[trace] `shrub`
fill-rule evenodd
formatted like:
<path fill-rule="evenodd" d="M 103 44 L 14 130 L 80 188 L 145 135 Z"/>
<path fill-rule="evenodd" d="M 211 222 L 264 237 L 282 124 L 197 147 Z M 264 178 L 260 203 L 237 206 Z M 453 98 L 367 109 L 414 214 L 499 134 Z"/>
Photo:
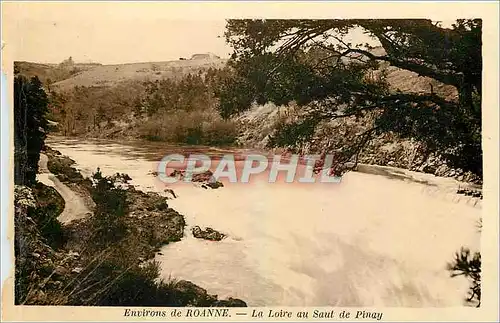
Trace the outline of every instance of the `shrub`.
<path fill-rule="evenodd" d="M 97 300 L 97 305 L 104 306 L 136 306 L 140 304 L 142 306 L 173 306 L 175 303 L 175 292 L 174 294 L 175 281 L 166 282 L 164 281 L 156 281 L 160 274 L 158 262 L 149 262 L 142 266 L 139 265 L 122 272 L 121 276 L 116 278 L 115 284 L 111 285 L 105 294 Z"/>
<path fill-rule="evenodd" d="M 20 186 L 15 186 L 14 199 L 15 218 L 14 216 L 15 234 L 14 244 L 15 258 L 15 304 L 36 304 L 41 305 L 46 304 L 50 293 L 54 291 L 53 285 L 54 279 L 54 270 L 59 260 L 54 249 L 54 245 L 60 245 L 62 233 L 60 224 L 56 218 L 61 208 L 57 200 L 60 196 L 51 188 L 39 183 L 32 188 Z M 54 213 L 39 211 L 49 209 L 55 211 Z"/>
<path fill-rule="evenodd" d="M 57 156 L 50 153 L 49 155 L 49 159 L 47 163 L 47 167 L 50 172 L 57 176 L 60 180 L 64 182 L 79 183 L 83 181 L 83 177 L 79 171 L 72 167 L 75 163 L 73 160 L 65 156 Z"/>
<path fill-rule="evenodd" d="M 50 246 L 54 248 L 59 248 L 64 244 L 65 238 L 61 222 L 56 218 L 63 212 L 65 205 L 64 199 L 60 195 L 54 188 L 45 185 L 41 183 L 37 182 L 33 189 L 34 196 L 36 201 L 36 208 L 30 208 L 28 214 L 36 223 L 40 233 L 47 241 Z"/>
<path fill-rule="evenodd" d="M 105 244 L 118 241 L 124 237 L 126 233 L 126 225 L 123 219 L 127 211 L 126 191 L 116 185 L 116 181 L 120 179 L 120 176 L 110 177 L 103 177 L 98 167 L 96 174 L 95 172 L 92 177 L 94 185 L 91 189 L 91 195 L 96 205 L 94 215 L 92 219 L 94 229 L 97 237 L 97 242 Z"/>
<path fill-rule="evenodd" d="M 221 120 L 217 120 L 207 125 L 204 131 L 204 140 L 207 145 L 221 146 L 233 144 L 236 140 L 238 133 L 237 127 L 235 123 L 230 121 Z"/>
<path fill-rule="evenodd" d="M 451 272 L 451 276 L 454 277 L 463 275 L 470 281 L 469 294 L 467 301 L 472 303 L 476 303 L 478 308 L 481 303 L 481 256 L 479 252 L 475 252 L 474 254 L 471 254 L 470 250 L 466 248 L 461 248 L 460 252 L 456 252 L 454 261 L 448 265 L 448 270 Z"/>
<path fill-rule="evenodd" d="M 153 141 L 165 141 L 175 143 L 193 145 L 228 145 L 234 143 L 238 134 L 236 124 L 231 121 L 225 121 L 220 118 L 215 111 L 189 111 L 180 110 L 168 112 L 168 115 L 150 119 L 141 126 L 140 131 L 141 136 L 145 139 Z"/>

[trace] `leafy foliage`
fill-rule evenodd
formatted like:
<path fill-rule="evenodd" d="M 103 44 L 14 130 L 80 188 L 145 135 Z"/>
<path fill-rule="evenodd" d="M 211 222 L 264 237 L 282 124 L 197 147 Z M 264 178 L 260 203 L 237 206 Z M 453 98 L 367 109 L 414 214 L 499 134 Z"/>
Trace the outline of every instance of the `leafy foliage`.
<path fill-rule="evenodd" d="M 217 100 L 214 94 L 222 80 L 226 78 L 228 70 L 210 68 L 194 74 L 188 74 L 183 77 L 144 82 L 130 81 L 107 87 L 86 87 L 78 86 L 66 92 L 50 92 L 50 107 L 51 115 L 59 124 L 59 129 L 63 135 L 77 135 L 86 134 L 99 136 L 113 134 L 124 124 L 126 128 L 125 134 L 153 141 L 164 141 L 187 144 L 226 145 L 234 143 L 237 134 L 236 125 L 230 121 L 222 120 L 216 109 Z"/>
<path fill-rule="evenodd" d="M 116 242 L 122 239 L 126 234 L 127 227 L 124 220 L 127 210 L 127 206 L 126 191 L 116 184 L 117 179 L 122 179 L 125 177 L 120 175 L 113 177 L 104 177 L 99 169 L 94 173 L 92 177 L 94 184 L 91 191 L 91 195 L 96 205 L 93 218 L 95 232 L 98 243 L 104 245 Z"/>
<path fill-rule="evenodd" d="M 253 102 L 260 104 L 271 102 L 281 105 L 295 103 L 303 108 L 303 119 L 292 125 L 279 129 L 271 145 L 291 144 L 295 139 L 299 142 L 309 135 L 319 121 L 363 116 L 371 112 L 374 118 L 371 128 L 351 139 L 352 146 L 336 147 L 339 163 L 356 160 L 362 148 L 376 135 L 392 132 L 403 138 L 412 138 L 426 145 L 427 150 L 441 156 L 451 166 L 482 175 L 481 124 L 481 73 L 482 67 L 481 44 L 481 20 L 459 20 L 449 29 L 429 20 L 404 20 L 386 19 L 365 20 L 349 19 L 345 20 L 228 20 L 225 37 L 234 50 L 230 65 L 233 72 L 231 80 L 225 82 L 218 93 L 220 101 L 219 110 L 222 116 L 227 118 L 249 108 Z M 406 70 L 456 88 L 458 92 L 458 98 L 443 97 L 433 92 L 432 85 L 429 93 L 404 92 L 391 90 L 384 74 L 381 70 L 381 63 Z M 351 32 L 362 32 L 372 39 L 371 43 L 350 43 L 349 38 Z M 299 126 L 294 133 L 289 132 L 294 125 Z"/>
<path fill-rule="evenodd" d="M 49 94 L 50 102 L 50 111 L 54 120 L 59 122 L 61 131 L 63 135 L 76 135 L 92 131 L 101 131 L 107 127 L 111 126 L 112 120 L 117 120 L 132 113 L 134 100 L 142 93 L 143 89 L 142 84 L 131 82 L 111 87 L 102 87 L 98 86 L 92 87 L 77 86 L 68 91 L 62 92 L 51 91 Z"/>
<path fill-rule="evenodd" d="M 448 269 L 451 273 L 451 277 L 461 276 L 465 276 L 470 282 L 469 295 L 467 299 L 468 302 L 472 302 L 477 304 L 477 307 L 479 307 L 481 303 L 481 256 L 479 252 L 475 252 L 474 254 L 471 254 L 470 250 L 466 248 L 462 248 L 460 251 L 455 254 L 455 258 L 453 262 L 448 265 Z"/>
<path fill-rule="evenodd" d="M 36 202 L 36 208 L 30 208 L 28 214 L 36 223 L 41 235 L 46 239 L 48 244 L 52 247 L 57 248 L 61 247 L 65 241 L 64 231 L 61 222 L 56 218 L 61 214 L 64 209 L 65 204 L 64 200 L 54 188 L 46 186 L 43 184 L 37 182 L 33 189 Z"/>
<path fill-rule="evenodd" d="M 166 79 L 154 82 L 144 82 L 145 90 L 144 95 L 136 102 L 135 116 L 139 118 L 147 117 L 140 127 L 140 135 L 149 140 L 173 142 L 187 144 L 226 145 L 232 144 L 236 139 L 237 132 L 235 124 L 230 121 L 222 120 L 215 110 L 217 100 L 214 94 L 218 86 L 227 71 L 210 68 L 204 74 L 200 73 L 196 75 L 189 74 L 180 80 Z"/>
<path fill-rule="evenodd" d="M 36 181 L 36 174 L 38 170 L 38 164 L 40 156 L 40 151 L 43 146 L 47 124 L 45 117 L 47 110 L 48 101 L 47 96 L 38 78 L 34 77 L 29 80 L 25 76 L 17 75 L 14 80 L 14 135 L 15 153 L 14 157 L 15 161 L 14 178 L 15 183 L 21 185 L 33 185 Z"/>
<path fill-rule="evenodd" d="M 214 98 L 209 88 L 209 86 L 200 73 L 195 75 L 189 74 L 185 77 L 179 80 L 169 79 L 165 79 L 154 82 L 145 82 L 145 94 L 142 103 L 143 109 L 138 113 L 145 112 L 149 117 L 160 111 L 164 111 L 181 110 L 190 111 L 198 109 L 203 106 L 208 107 L 214 104 Z M 213 73 L 216 71 L 212 69 L 208 73 Z"/>
<path fill-rule="evenodd" d="M 63 182 L 77 183 L 81 183 L 85 181 L 81 173 L 72 166 L 75 162 L 71 159 L 66 156 L 60 155 L 56 155 L 51 153 L 50 148 L 47 148 L 45 152 L 47 155 L 48 153 L 50 157 L 48 159 L 47 167 L 51 173 L 55 175 Z"/>
<path fill-rule="evenodd" d="M 93 304 L 104 306 L 136 306 L 139 304 L 142 306 L 173 306 L 176 302 L 174 291 L 175 281 L 168 282 L 160 281 L 156 282 L 160 274 L 159 269 L 159 264 L 155 262 L 151 262 L 142 267 L 135 266 L 123 271 L 121 276 L 116 276 L 113 272 L 107 273 L 96 273 L 94 278 L 99 283 L 100 276 L 109 277 L 115 276 L 117 278 L 115 282 L 109 286 L 109 288 L 95 299 Z M 103 266 L 101 270 L 110 270 L 114 271 L 118 268 L 115 268 L 109 262 L 107 266 Z"/>

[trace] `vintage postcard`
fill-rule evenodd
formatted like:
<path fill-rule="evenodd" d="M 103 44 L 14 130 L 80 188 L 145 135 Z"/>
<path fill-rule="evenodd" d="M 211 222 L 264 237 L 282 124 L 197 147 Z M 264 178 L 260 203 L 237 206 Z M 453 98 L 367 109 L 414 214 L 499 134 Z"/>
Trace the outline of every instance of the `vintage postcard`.
<path fill-rule="evenodd" d="M 43 2 L 5 1 L 2 10 L 2 321 L 292 321 L 498 321 L 498 314 L 498 174 L 499 2 L 379 2 Z"/>

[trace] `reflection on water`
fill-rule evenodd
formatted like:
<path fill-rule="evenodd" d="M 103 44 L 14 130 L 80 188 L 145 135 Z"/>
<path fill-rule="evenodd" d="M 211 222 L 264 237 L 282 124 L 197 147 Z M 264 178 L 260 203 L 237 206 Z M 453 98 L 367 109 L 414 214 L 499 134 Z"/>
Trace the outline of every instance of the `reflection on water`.
<path fill-rule="evenodd" d="M 157 258 L 161 263 L 163 276 L 189 280 L 222 297 L 235 297 L 243 299 L 251 306 L 269 305 L 352 306 L 461 306 L 468 287 L 467 280 L 460 278 L 450 278 L 445 265 L 462 245 L 476 251 L 479 247 L 479 235 L 475 225 L 481 214 L 481 206 L 469 197 L 455 195 L 457 183 L 452 180 L 395 169 L 369 167 L 361 172 L 353 172 L 346 175 L 340 184 L 305 184 L 267 183 L 264 176 L 250 184 L 225 183 L 225 187 L 215 190 L 205 190 L 188 183 L 174 188 L 179 198 L 168 201 L 169 205 L 186 216 L 187 226 L 184 240 L 163 247 Z M 185 147 L 155 143 L 133 142 L 122 143 L 98 140 L 71 140 L 51 137 L 47 142 L 50 146 L 75 160 L 78 168 L 88 175 L 99 166 L 105 175 L 117 172 L 129 174 L 137 188 L 164 193 L 165 185 L 150 174 L 156 170 L 158 161 L 167 153 L 203 153 L 219 157 L 235 150 L 204 147 Z M 190 228 L 195 225 L 209 226 L 229 235 L 219 243 L 192 238 Z M 249 150 L 236 150 L 240 156 L 253 152 Z"/>

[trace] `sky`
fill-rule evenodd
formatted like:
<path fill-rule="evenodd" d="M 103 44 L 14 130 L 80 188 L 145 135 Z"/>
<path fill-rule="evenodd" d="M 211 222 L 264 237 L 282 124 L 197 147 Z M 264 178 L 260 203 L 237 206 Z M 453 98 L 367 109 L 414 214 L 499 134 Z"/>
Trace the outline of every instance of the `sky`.
<path fill-rule="evenodd" d="M 227 59 L 233 50 L 225 42 L 223 35 L 226 23 L 224 18 L 230 13 L 238 12 L 236 5 L 217 3 L 205 6 L 194 3 L 188 5 L 163 2 L 136 3 L 132 2 L 54 2 L 46 3 L 27 2 L 5 3 L 1 4 L 4 11 L 3 17 L 9 21 L 3 25 L 7 40 L 2 33 L 2 46 L 9 46 L 15 60 L 49 63 L 59 63 L 71 56 L 75 62 L 94 62 L 109 64 L 176 60 L 182 57 L 189 58 L 192 54 L 210 52 Z M 273 7 L 269 5 L 265 13 L 281 13 L 285 9 L 282 5 Z M 370 41 L 360 33 L 353 40 L 364 42 Z M 350 9 L 355 13 L 361 12 L 363 7 Z M 249 8 L 256 12 L 263 12 L 257 7 Z M 286 9 L 291 10 L 293 6 L 289 3 Z M 334 7 L 338 12 L 341 7 Z"/>
<path fill-rule="evenodd" d="M 225 42 L 223 35 L 225 26 L 225 19 L 207 20 L 191 19 L 177 15 L 172 19 L 166 7 L 150 6 L 118 6 L 107 3 L 94 4 L 82 3 L 74 5 L 61 3 L 53 3 L 41 6 L 30 5 L 29 10 L 20 3 L 16 9 L 16 23 L 9 25 L 10 30 L 21 37 L 16 37 L 15 60 L 31 61 L 46 63 L 58 63 L 70 56 L 77 62 L 86 62 L 91 61 L 105 64 L 175 60 L 181 57 L 190 57 L 192 54 L 210 52 L 222 57 L 229 57 L 231 49 Z M 7 39 L 4 46 L 10 46 Z"/>

